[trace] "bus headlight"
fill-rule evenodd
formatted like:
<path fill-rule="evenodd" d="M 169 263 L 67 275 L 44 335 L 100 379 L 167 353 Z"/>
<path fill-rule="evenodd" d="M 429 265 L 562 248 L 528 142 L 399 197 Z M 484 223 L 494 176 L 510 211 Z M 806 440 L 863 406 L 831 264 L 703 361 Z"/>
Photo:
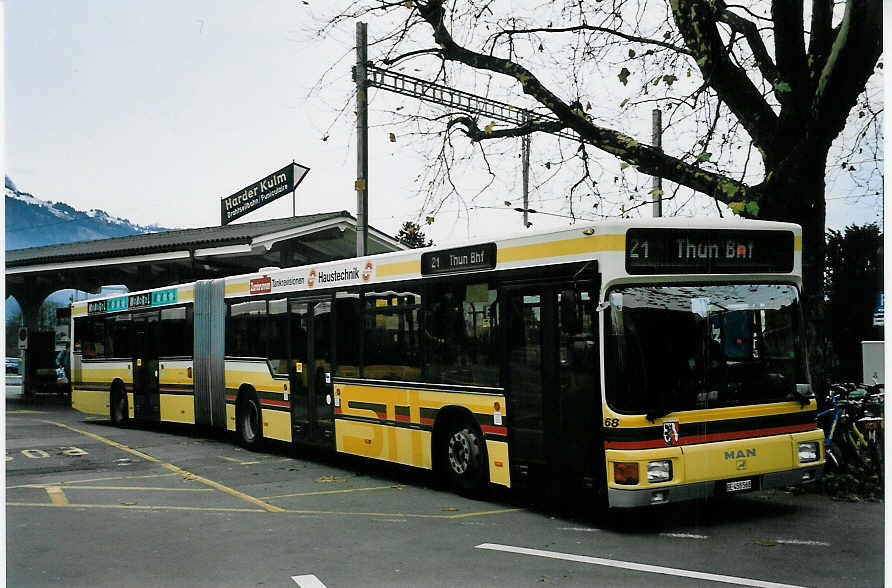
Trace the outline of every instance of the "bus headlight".
<path fill-rule="evenodd" d="M 818 461 L 818 456 L 819 442 L 800 442 L 798 445 L 798 449 L 799 463 L 806 463 Z"/>
<path fill-rule="evenodd" d="M 649 483 L 665 482 L 672 479 L 672 464 L 671 460 L 661 460 L 648 462 L 647 478 Z"/>

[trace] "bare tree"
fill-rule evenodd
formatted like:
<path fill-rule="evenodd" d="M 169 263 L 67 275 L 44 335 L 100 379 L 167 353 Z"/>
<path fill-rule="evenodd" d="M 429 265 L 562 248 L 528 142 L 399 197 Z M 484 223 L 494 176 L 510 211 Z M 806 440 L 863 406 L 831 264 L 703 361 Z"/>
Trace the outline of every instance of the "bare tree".
<path fill-rule="evenodd" d="M 428 73 L 447 83 L 464 75 L 483 77 L 486 92 L 505 79 L 508 93 L 555 122 L 534 121 L 515 128 L 495 128 L 467 116 L 427 117 L 420 133 L 438 132 L 443 137 L 436 178 L 446 177 L 455 152 L 453 133 L 460 129 L 486 156 L 482 144 L 539 131 L 571 130 L 581 139 L 575 152 L 566 149 L 552 159 L 561 166 L 577 161 L 580 179 L 571 189 L 598 195 L 598 182 L 591 169 L 590 145 L 643 173 L 659 176 L 715 200 L 742 216 L 802 223 L 806 298 L 812 366 L 820 377 L 823 352 L 817 332 L 823 316 L 823 269 L 825 253 L 825 174 L 830 146 L 845 128 L 855 105 L 860 104 L 850 147 L 840 150 L 851 161 L 859 148 L 881 149 L 882 100 L 865 90 L 882 54 L 882 3 L 878 0 L 812 0 L 809 13 L 803 0 L 743 1 L 732 5 L 722 0 L 541 0 L 521 15 L 516 5 L 498 0 L 368 0 L 357 2 L 328 21 L 327 28 L 359 18 L 382 16 L 391 24 L 375 41 L 378 58 L 389 67 L 424 59 Z M 631 120 L 653 104 L 668 110 L 668 124 L 678 132 L 659 150 L 629 132 Z M 433 211 L 442 201 L 429 202 Z M 447 195 L 460 192 L 452 185 Z"/>

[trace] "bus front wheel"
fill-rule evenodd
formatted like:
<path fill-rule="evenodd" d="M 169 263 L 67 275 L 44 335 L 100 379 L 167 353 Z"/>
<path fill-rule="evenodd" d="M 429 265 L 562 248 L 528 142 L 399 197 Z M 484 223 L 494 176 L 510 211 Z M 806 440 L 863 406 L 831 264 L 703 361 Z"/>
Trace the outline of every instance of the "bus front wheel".
<path fill-rule="evenodd" d="M 262 443 L 262 420 L 260 407 L 255 395 L 252 393 L 247 393 L 240 398 L 238 406 L 237 427 L 240 440 L 244 447 L 254 450 L 259 448 Z"/>
<path fill-rule="evenodd" d="M 482 436 L 476 428 L 469 423 L 459 422 L 451 428 L 445 439 L 445 446 L 442 451 L 442 463 L 449 486 L 458 493 L 468 495 L 476 495 L 482 492 L 486 484 L 487 464 L 486 452 Z"/>

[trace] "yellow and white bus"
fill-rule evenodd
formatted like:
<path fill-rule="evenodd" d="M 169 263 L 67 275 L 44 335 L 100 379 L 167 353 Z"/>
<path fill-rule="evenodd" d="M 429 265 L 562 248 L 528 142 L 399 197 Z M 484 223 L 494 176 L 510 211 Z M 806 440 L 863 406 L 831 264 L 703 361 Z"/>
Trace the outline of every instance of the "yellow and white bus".
<path fill-rule="evenodd" d="M 800 294 L 802 284 L 801 227 L 792 224 L 736 220 L 613 220 L 580 228 L 531 234 L 459 247 L 418 249 L 184 284 L 72 304 L 73 407 L 83 412 L 110 416 L 117 425 L 131 419 L 195 424 L 235 431 L 243 444 L 255 448 L 265 439 L 328 447 L 338 452 L 436 470 L 458 491 L 472 491 L 491 483 L 512 488 L 531 478 L 586 488 L 612 507 L 632 507 L 812 482 L 823 472 L 823 436 L 815 423 L 816 404 L 809 385 Z"/>

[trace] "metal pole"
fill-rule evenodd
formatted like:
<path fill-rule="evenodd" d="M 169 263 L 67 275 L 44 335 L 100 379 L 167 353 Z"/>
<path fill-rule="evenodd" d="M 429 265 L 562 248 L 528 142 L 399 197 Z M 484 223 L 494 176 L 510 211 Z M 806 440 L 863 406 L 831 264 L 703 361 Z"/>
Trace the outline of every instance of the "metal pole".
<path fill-rule="evenodd" d="M 530 141 L 530 135 L 526 135 L 522 137 L 522 166 L 523 188 L 523 226 L 525 229 L 530 226 L 528 220 L 529 177 Z"/>
<path fill-rule="evenodd" d="M 662 129 L 661 116 L 661 111 L 655 108 L 652 112 L 652 122 L 653 144 L 656 149 L 662 151 L 661 138 Z M 659 176 L 653 176 L 653 189 L 660 191 L 653 194 L 653 217 L 658 218 L 662 216 L 662 178 Z"/>
<path fill-rule="evenodd" d="M 356 84 L 357 142 L 357 178 L 355 184 L 357 196 L 357 233 L 356 251 L 357 257 L 365 256 L 367 249 L 368 215 L 368 153 L 367 68 L 367 24 L 362 22 L 356 22 L 356 66 L 354 70 L 354 80 Z"/>

